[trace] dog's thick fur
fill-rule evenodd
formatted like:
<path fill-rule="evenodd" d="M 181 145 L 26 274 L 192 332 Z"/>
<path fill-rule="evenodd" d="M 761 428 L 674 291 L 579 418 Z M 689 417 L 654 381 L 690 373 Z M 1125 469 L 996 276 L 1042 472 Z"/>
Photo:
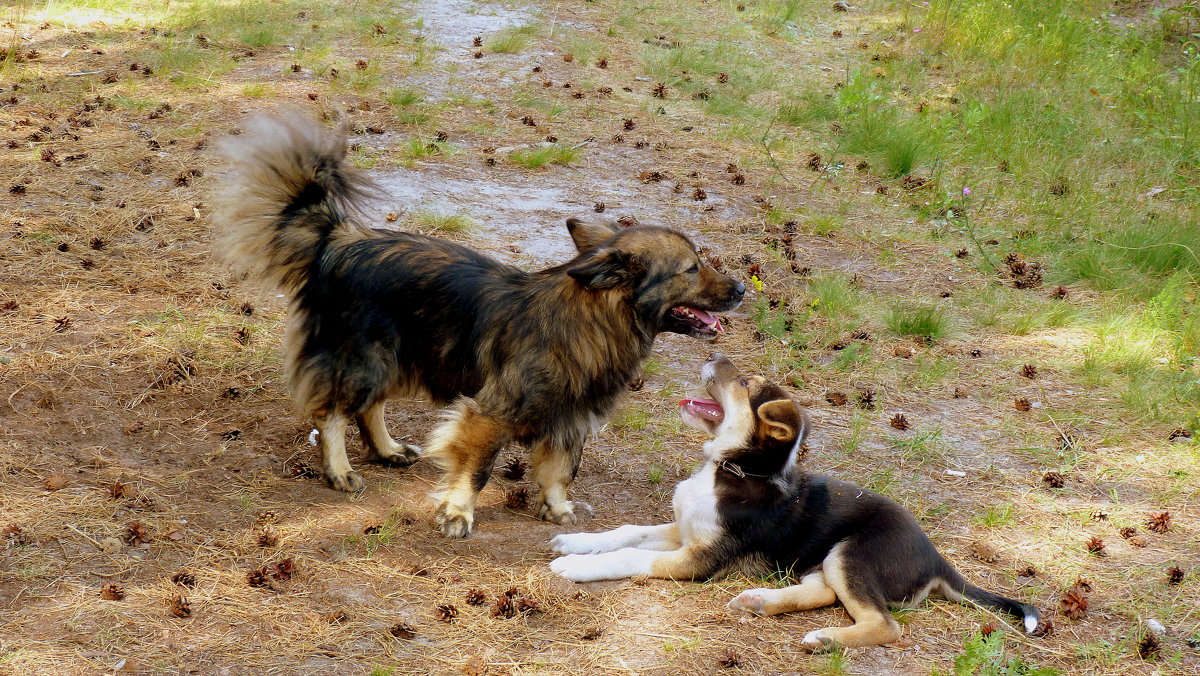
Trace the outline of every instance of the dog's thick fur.
<path fill-rule="evenodd" d="M 677 487 L 674 497 L 675 523 L 658 526 L 623 526 L 613 531 L 556 536 L 551 546 L 564 555 L 550 563 L 556 573 L 576 581 L 616 579 L 638 575 L 678 579 L 708 578 L 739 570 L 755 575 L 783 569 L 801 576 L 800 584 L 780 589 L 750 589 L 732 600 L 729 607 L 761 616 L 814 608 L 841 601 L 855 622 L 852 626 L 820 629 L 805 635 L 802 646 L 813 651 L 887 643 L 900 638 L 900 628 L 889 612 L 889 605 L 917 605 L 932 591 L 957 602 L 966 599 L 1020 617 L 1028 633 L 1037 627 L 1039 616 L 1035 608 L 972 586 L 938 553 L 911 513 L 893 500 L 840 480 L 804 472 L 797 462 L 810 425 L 809 418 L 784 390 L 760 377 L 742 375 L 724 356 L 712 355 L 701 372 L 712 400 L 691 399 L 681 402 L 685 423 L 715 436 L 703 446 L 710 462 Z"/>
<path fill-rule="evenodd" d="M 385 429 L 383 405 L 391 397 L 423 398 L 454 405 L 429 440 L 428 454 L 447 471 L 436 516 L 440 529 L 451 537 L 470 533 L 476 496 L 488 480 L 497 453 L 510 441 L 531 447 L 542 518 L 562 523 L 575 518 L 565 490 L 578 471 L 585 435 L 608 414 L 649 353 L 656 334 L 667 331 L 709 338 L 721 327 L 708 312 L 729 311 L 740 303 L 746 287 L 703 263 L 690 239 L 670 229 L 646 226 L 623 229 L 610 221 L 571 219 L 566 222 L 580 255 L 565 264 L 531 274 L 436 237 L 366 227 L 358 207 L 373 188 L 344 162 L 345 139 L 296 113 L 251 121 L 244 134 L 223 144 L 232 169 L 216 199 L 228 231 L 225 246 L 233 262 L 280 287 L 291 299 L 286 345 L 287 371 L 299 407 L 316 421 L 328 483 L 344 491 L 360 491 L 364 482 L 348 463 L 343 439 L 350 419 L 357 421 L 370 456 L 404 466 L 419 458 L 419 448 L 397 444 Z"/>

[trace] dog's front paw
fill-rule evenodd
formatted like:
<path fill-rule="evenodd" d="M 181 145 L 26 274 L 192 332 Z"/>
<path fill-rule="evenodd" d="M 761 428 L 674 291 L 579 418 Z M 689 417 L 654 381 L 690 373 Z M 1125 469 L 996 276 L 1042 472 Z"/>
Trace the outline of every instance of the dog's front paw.
<path fill-rule="evenodd" d="M 342 473 L 326 473 L 326 481 L 331 488 L 345 492 L 349 492 L 353 493 L 362 491 L 365 487 L 365 482 L 363 478 L 359 473 L 352 471 L 347 471 Z"/>
<path fill-rule="evenodd" d="M 611 579 L 605 575 L 604 567 L 599 557 L 595 555 L 579 554 L 573 554 L 554 559 L 550 564 L 551 571 L 563 577 L 576 582 L 587 582 L 606 579 Z"/>
<path fill-rule="evenodd" d="M 808 633 L 802 641 L 801 646 L 804 650 L 813 653 L 824 653 L 834 650 L 838 647 L 838 643 L 832 639 L 824 635 L 823 630 L 815 630 Z"/>
<path fill-rule="evenodd" d="M 578 582 L 588 582 L 602 580 L 616 580 L 641 575 L 651 575 L 653 562 L 660 552 L 625 548 L 620 550 L 596 554 L 573 554 L 555 559 L 550 564 L 551 570 L 562 577 Z"/>
<path fill-rule="evenodd" d="M 445 536 L 451 538 L 465 538 L 471 533 L 473 525 L 473 515 L 453 509 L 443 503 L 438 509 L 435 515 L 435 520 L 438 530 Z"/>
<path fill-rule="evenodd" d="M 765 589 L 751 589 L 743 592 L 734 598 L 728 603 L 728 607 L 733 610 L 746 612 L 761 616 L 766 614 L 765 608 L 767 600 L 766 597 L 771 590 Z"/>
<path fill-rule="evenodd" d="M 596 534 L 588 533 L 577 533 L 573 534 L 562 534 L 554 537 L 551 541 L 551 548 L 555 553 L 564 554 L 588 554 L 597 553 L 603 550 Z"/>
<path fill-rule="evenodd" d="M 564 501 L 556 504 L 543 503 L 539 510 L 539 517 L 544 520 L 563 525 L 576 523 L 585 518 L 591 517 L 594 513 L 593 508 L 587 503 L 579 501 Z"/>

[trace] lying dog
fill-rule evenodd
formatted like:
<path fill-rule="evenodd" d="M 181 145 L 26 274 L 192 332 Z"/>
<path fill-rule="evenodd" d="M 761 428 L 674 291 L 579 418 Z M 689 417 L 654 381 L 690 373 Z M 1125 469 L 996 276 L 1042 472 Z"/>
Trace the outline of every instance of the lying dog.
<path fill-rule="evenodd" d="M 624 526 L 608 532 L 559 535 L 552 540 L 554 551 L 567 555 L 550 562 L 553 572 L 579 582 L 647 575 L 659 578 L 686 579 L 709 578 L 740 570 L 754 575 L 784 569 L 803 575 L 800 584 L 780 589 L 749 589 L 728 604 L 735 609 L 764 616 L 820 607 L 841 601 L 855 624 L 812 631 L 803 638 L 803 647 L 812 651 L 890 643 L 902 633 L 888 606 L 918 604 L 932 591 L 957 602 L 965 598 L 1021 618 L 1028 633 L 1038 627 L 1039 615 L 1035 608 L 972 586 L 938 553 L 911 513 L 893 500 L 833 478 L 805 473 L 796 463 L 811 422 L 784 390 L 760 377 L 742 375 L 725 357 L 714 353 L 701 371 L 711 399 L 686 399 L 680 402 L 685 423 L 715 437 L 703 446 L 709 463 L 675 488 L 674 501 L 675 523 L 658 526 Z"/>
<path fill-rule="evenodd" d="M 255 120 L 223 147 L 233 169 L 215 199 L 229 231 L 225 245 L 234 261 L 290 294 L 286 369 L 299 407 L 316 421 L 327 481 L 342 491 L 360 491 L 365 483 L 348 462 L 344 440 L 349 420 L 356 420 L 369 454 L 378 460 L 406 466 L 420 457 L 420 448 L 398 445 L 384 426 L 384 401 L 394 397 L 424 398 L 453 405 L 444 422 L 432 432 L 427 453 L 447 471 L 436 517 L 441 532 L 454 538 L 470 534 L 476 497 L 489 478 L 497 454 L 510 440 L 531 448 L 541 518 L 564 524 L 575 518 L 565 490 L 577 473 L 586 434 L 613 409 L 618 397 L 641 368 L 658 333 L 666 331 L 708 339 L 722 329 L 713 314 L 739 305 L 746 286 L 704 264 L 690 239 L 668 228 L 641 226 L 624 229 L 609 221 L 570 219 L 566 223 L 580 255 L 564 264 L 531 274 L 451 242 L 419 234 L 373 229 L 364 223 L 358 208 L 373 189 L 344 162 L 345 142 L 309 119 L 294 115 Z"/>

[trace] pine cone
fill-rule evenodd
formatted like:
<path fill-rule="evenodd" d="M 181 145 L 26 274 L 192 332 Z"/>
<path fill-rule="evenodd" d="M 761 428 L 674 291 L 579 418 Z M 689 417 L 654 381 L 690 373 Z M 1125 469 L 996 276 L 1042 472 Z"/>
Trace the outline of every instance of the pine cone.
<path fill-rule="evenodd" d="M 1179 566 L 1173 566 L 1167 570 L 1167 582 L 1171 585 L 1177 585 L 1181 584 L 1186 574 Z"/>
<path fill-rule="evenodd" d="M 435 615 L 438 620 L 447 623 L 452 623 L 458 615 L 458 611 L 455 606 L 448 604 L 441 604 L 436 607 Z"/>
<path fill-rule="evenodd" d="M 1169 531 L 1171 526 L 1171 517 L 1169 511 L 1164 511 L 1151 517 L 1146 524 L 1149 530 L 1158 533 L 1165 533 Z"/>
<path fill-rule="evenodd" d="M 1089 604 L 1088 599 L 1083 590 L 1076 586 L 1069 590 L 1060 600 L 1060 607 L 1063 615 L 1070 619 L 1075 620 L 1081 619 L 1086 613 Z"/>

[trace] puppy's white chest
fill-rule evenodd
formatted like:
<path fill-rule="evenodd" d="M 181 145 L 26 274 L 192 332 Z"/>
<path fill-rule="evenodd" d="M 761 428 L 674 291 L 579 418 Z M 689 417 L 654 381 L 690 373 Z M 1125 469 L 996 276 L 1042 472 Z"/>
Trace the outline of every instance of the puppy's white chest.
<path fill-rule="evenodd" d="M 715 465 L 708 463 L 705 467 L 677 486 L 673 498 L 673 509 L 683 545 L 708 543 L 716 539 L 720 533 L 715 486 Z"/>

